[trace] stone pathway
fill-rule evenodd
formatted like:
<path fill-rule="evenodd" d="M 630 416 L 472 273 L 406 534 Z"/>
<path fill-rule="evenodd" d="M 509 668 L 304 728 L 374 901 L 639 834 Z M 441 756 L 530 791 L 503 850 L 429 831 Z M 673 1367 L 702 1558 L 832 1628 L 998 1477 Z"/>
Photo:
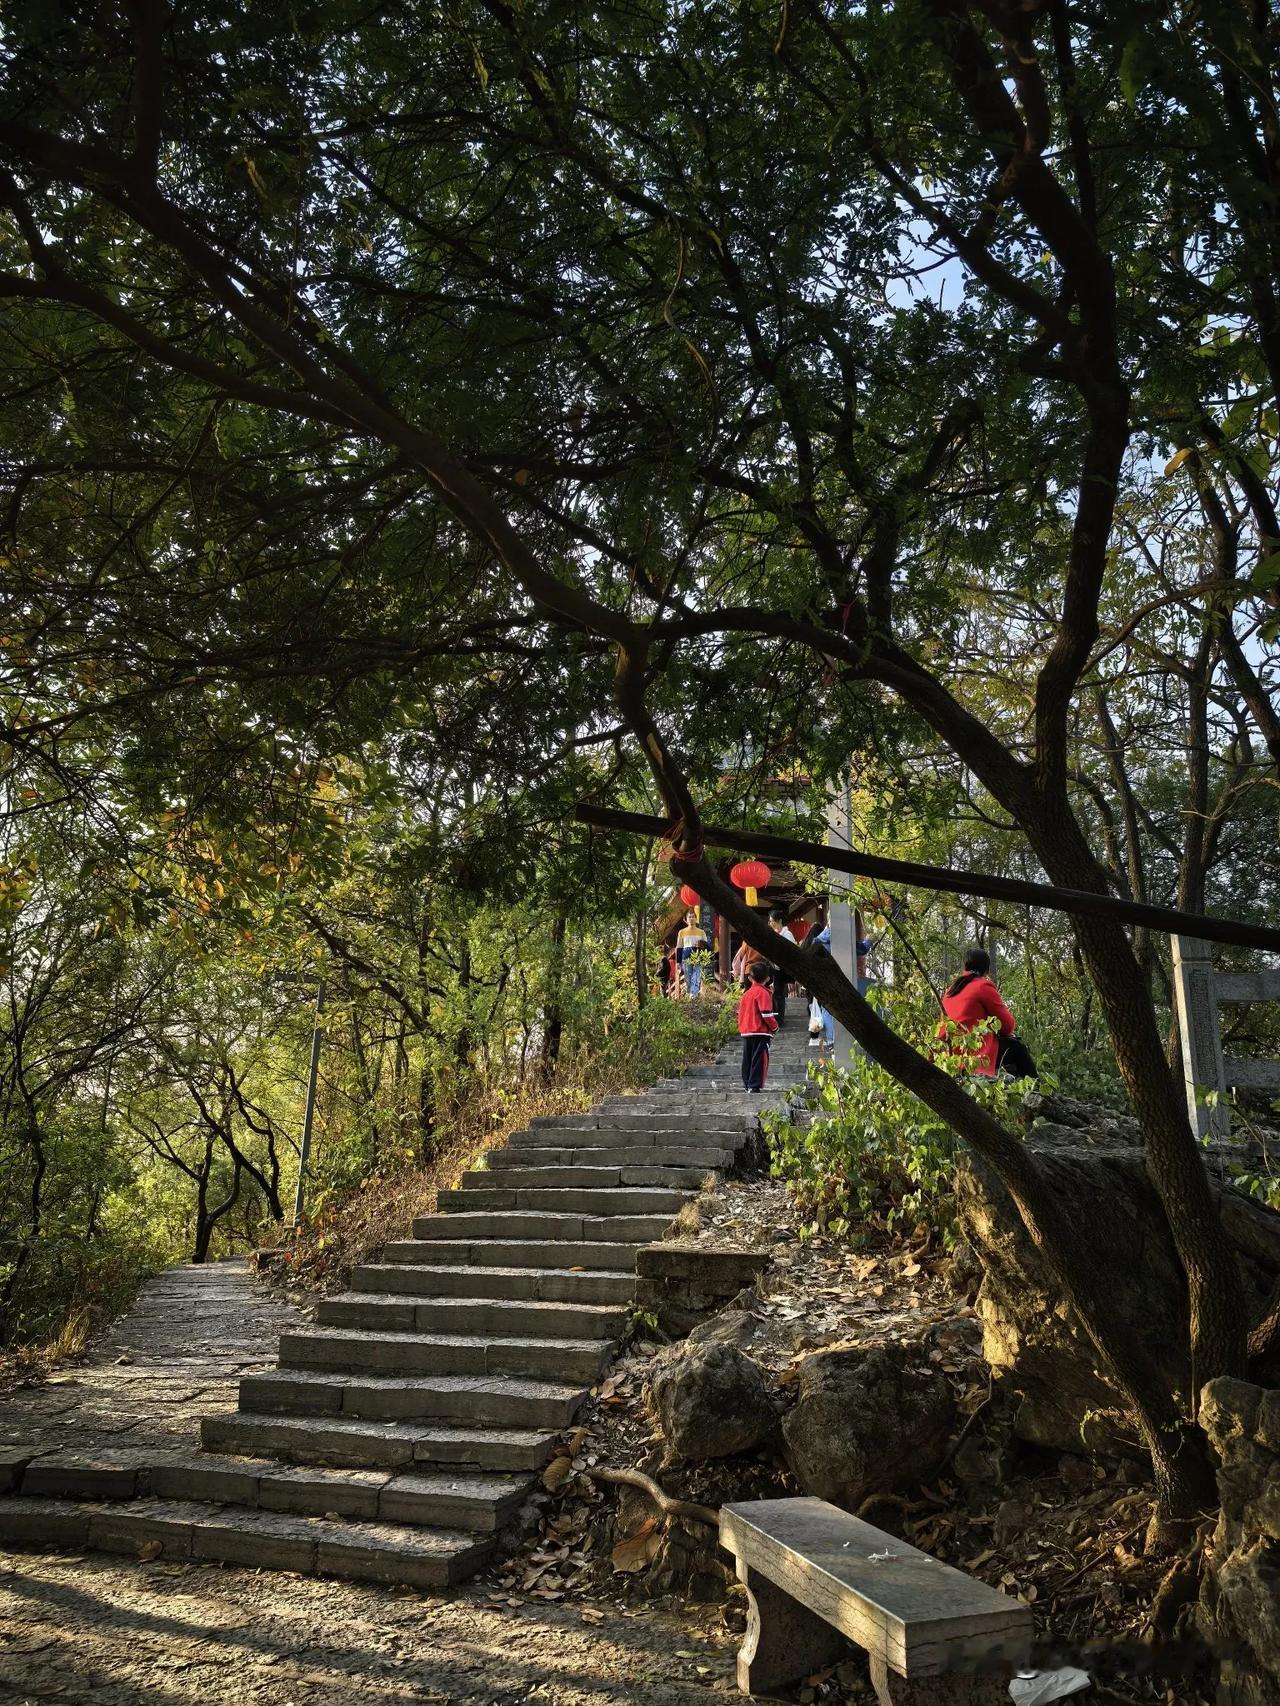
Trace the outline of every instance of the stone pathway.
<path fill-rule="evenodd" d="M 207 1412 L 235 1405 L 239 1379 L 273 1365 L 279 1334 L 300 1323 L 303 1313 L 255 1281 L 246 1261 L 235 1259 L 198 1266 L 183 1265 L 169 1269 L 145 1283 L 130 1311 L 96 1342 L 84 1364 L 57 1373 L 41 1386 L 17 1391 L 0 1401 L 0 1488 L 4 1485 L 4 1463 L 30 1455 L 33 1444 L 45 1453 L 199 1449 L 201 1419 Z"/>
<path fill-rule="evenodd" d="M 88 1366 L 9 1406 L 0 1436 L 0 1544 L 122 1552 L 150 1560 L 240 1563 L 312 1574 L 438 1587 L 466 1579 L 517 1538 L 531 1517 L 539 1470 L 615 1351 L 633 1305 L 637 1248 L 661 1237 L 706 1172 L 727 1169 L 755 1124 L 762 1099 L 743 1096 L 733 1047 L 718 1062 L 581 1115 L 535 1121 L 415 1224 L 415 1239 L 387 1246 L 379 1260 L 356 1271 L 349 1294 L 320 1300 L 313 1324 L 259 1293 L 235 1264 L 171 1271 L 154 1282 Z M 797 1024 L 777 1049 L 767 1102 L 805 1074 L 804 1035 Z M 279 1332 L 279 1364 L 269 1368 L 268 1341 Z"/>

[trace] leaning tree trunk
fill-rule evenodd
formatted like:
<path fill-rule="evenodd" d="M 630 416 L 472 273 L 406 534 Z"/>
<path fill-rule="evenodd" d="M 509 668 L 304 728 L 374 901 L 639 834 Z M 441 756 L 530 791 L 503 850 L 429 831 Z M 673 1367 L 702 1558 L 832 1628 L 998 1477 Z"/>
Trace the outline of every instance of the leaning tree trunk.
<path fill-rule="evenodd" d="M 1188 1120 L 1183 1095 L 1171 1071 L 1145 977 L 1121 928 L 1110 922 L 1080 917 L 1073 921 L 1085 963 L 1106 1016 L 1114 1053 L 1144 1139 L 1148 1172 L 1159 1195 L 1188 1284 L 1193 1387 L 1188 1396 L 1188 1414 L 1194 1414 L 1196 1393 L 1208 1379 L 1244 1372 L 1246 1319 L 1239 1274 L 1216 1212 L 1202 1158 Z M 1066 887 L 1103 891 L 1101 875 L 1072 811 L 1066 805 L 1060 810 L 1045 809 L 1027 830 L 1051 880 Z"/>

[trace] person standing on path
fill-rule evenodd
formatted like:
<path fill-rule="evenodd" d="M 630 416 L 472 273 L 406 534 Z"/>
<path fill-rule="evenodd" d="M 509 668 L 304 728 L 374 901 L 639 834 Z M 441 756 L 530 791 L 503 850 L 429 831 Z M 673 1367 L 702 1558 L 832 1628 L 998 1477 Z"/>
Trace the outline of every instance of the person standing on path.
<path fill-rule="evenodd" d="M 774 1011 L 777 1019 L 777 1028 L 781 1029 L 785 1022 L 788 976 L 779 968 L 773 972 Z M 786 924 L 783 913 L 779 910 L 775 910 L 770 913 L 770 925 L 778 936 L 794 945 L 796 940 L 795 936 Z"/>
<path fill-rule="evenodd" d="M 685 924 L 677 938 L 676 956 L 683 972 L 689 998 L 696 998 L 701 992 L 703 969 L 701 958 L 695 961 L 693 956 L 704 953 L 708 945 L 707 937 L 700 924 L 696 911 L 690 910 L 686 916 Z"/>
<path fill-rule="evenodd" d="M 740 999 L 738 1010 L 738 1030 L 743 1042 L 742 1061 L 742 1074 L 745 1091 L 750 1094 L 761 1094 L 767 1078 L 770 1037 L 778 1028 L 778 1022 L 773 1010 L 770 983 L 772 969 L 762 961 L 757 961 L 749 968 L 747 989 Z"/>

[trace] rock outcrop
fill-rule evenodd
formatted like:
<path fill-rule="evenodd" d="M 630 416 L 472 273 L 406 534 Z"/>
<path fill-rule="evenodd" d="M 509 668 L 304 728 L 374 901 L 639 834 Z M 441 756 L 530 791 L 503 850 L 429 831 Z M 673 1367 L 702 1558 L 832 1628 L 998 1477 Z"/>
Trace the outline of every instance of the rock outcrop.
<path fill-rule="evenodd" d="M 1049 1448 L 1109 1457 L 1138 1450 L 1135 1428 L 1076 1317 L 1049 1275 L 1001 1184 L 970 1154 L 957 1167 L 957 1196 L 963 1235 L 983 1266 L 976 1301 L 988 1364 L 1018 1396 L 1014 1431 L 1025 1441 Z M 1026 1142 L 1073 1225 L 1083 1250 L 1104 1276 L 1107 1293 L 1145 1345 L 1168 1388 L 1186 1402 L 1190 1390 L 1185 1283 L 1163 1213 L 1148 1176 L 1135 1122 L 1057 1099 L 1047 1107 L 1056 1117 L 1035 1121 Z M 1236 1251 L 1247 1298 L 1256 1311 L 1280 1273 L 1280 1216 L 1217 1179 L 1210 1179 L 1225 1229 Z"/>
<path fill-rule="evenodd" d="M 1219 1706 L 1271 1706 L 1280 1696 L 1280 1390 L 1261 1388 L 1239 1380 L 1221 1378 L 1208 1384 L 1201 1395 L 1200 1420 L 1221 1461 L 1218 1478 L 1222 1503 L 1199 1606 L 1201 1629 L 1220 1655 Z"/>
<path fill-rule="evenodd" d="M 703 1244 L 687 1245 L 660 1243 L 641 1248 L 637 1256 L 636 1304 L 653 1313 L 662 1331 L 674 1337 L 684 1336 L 742 1292 L 752 1287 L 770 1264 L 770 1253 L 719 1248 Z"/>
<path fill-rule="evenodd" d="M 956 1409 L 950 1384 L 917 1346 L 888 1344 L 872 1348 L 839 1348 L 813 1353 L 799 1363 L 796 1403 L 784 1420 L 783 1431 L 789 1463 L 805 1492 L 855 1511 L 869 1493 L 910 1488 L 929 1478 L 942 1461 Z"/>
<path fill-rule="evenodd" d="M 732 1344 L 685 1342 L 662 1355 L 649 1382 L 649 1400 L 671 1455 L 694 1461 L 728 1456 L 754 1448 L 775 1434 L 778 1416 L 765 1375 L 759 1365 Z"/>

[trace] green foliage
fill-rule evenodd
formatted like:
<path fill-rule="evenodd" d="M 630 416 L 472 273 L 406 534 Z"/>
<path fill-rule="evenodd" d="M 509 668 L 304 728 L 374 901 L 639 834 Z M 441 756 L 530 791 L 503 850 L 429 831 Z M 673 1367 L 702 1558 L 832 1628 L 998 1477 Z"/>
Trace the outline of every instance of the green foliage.
<path fill-rule="evenodd" d="M 952 1184 L 957 1141 L 947 1125 L 860 1050 L 855 1050 L 847 1067 L 828 1063 L 814 1069 L 815 1088 L 791 1099 L 788 1110 L 763 1114 L 774 1176 L 785 1180 L 810 1233 L 819 1233 L 860 1246 L 887 1234 L 920 1229 L 947 1246 L 952 1241 L 954 1216 Z M 952 1028 L 935 1055 L 940 1065 L 964 1081 L 969 1091 L 1005 1123 L 1016 1124 L 1021 1104 L 1035 1087 L 1031 1082 L 973 1077 L 968 1067 L 981 1042 L 979 1031 L 966 1036 Z M 917 1039 L 919 1046 L 930 1047 L 934 1039 L 927 1035 Z"/>
<path fill-rule="evenodd" d="M 685 1018 L 644 999 L 646 934 L 668 898 L 641 848 L 572 826 L 580 798 L 649 807 L 656 727 L 713 819 L 802 830 L 821 822 L 827 785 L 856 765 L 858 845 L 1023 877 L 1060 855 L 1069 881 L 1251 917 L 1276 915 L 1275 646 L 1276 243 L 1266 9 L 1073 8 L 692 6 L 548 4 L 197 10 L 16 3 L 0 57 L 0 477 L 5 489 L 0 625 L 3 964 L 13 984 L 0 1077 L 0 1282 L 11 1323 L 48 1322 L 78 1291 L 76 1254 L 141 1212 L 153 1250 L 233 1247 L 280 1223 L 293 1179 L 315 986 L 326 987 L 313 1203 L 335 1205 L 372 1176 L 432 1159 L 477 1108 L 613 1057 L 624 1074 L 669 1069 L 689 1042 Z M 1077 1093 L 1117 1094 L 1104 1026 L 1072 931 L 1049 913 L 919 899 L 889 954 L 900 1027 L 927 1038 L 944 978 L 974 935 L 999 948 L 1000 981 L 1040 1062 Z M 936 1133 L 870 1081 L 839 1105 L 830 1166 L 802 1161 L 813 1192 L 936 1202 Z M 1166 948 L 1138 933 L 1135 1018 L 1165 1020 Z M 615 687 L 630 646 L 650 729 Z"/>

